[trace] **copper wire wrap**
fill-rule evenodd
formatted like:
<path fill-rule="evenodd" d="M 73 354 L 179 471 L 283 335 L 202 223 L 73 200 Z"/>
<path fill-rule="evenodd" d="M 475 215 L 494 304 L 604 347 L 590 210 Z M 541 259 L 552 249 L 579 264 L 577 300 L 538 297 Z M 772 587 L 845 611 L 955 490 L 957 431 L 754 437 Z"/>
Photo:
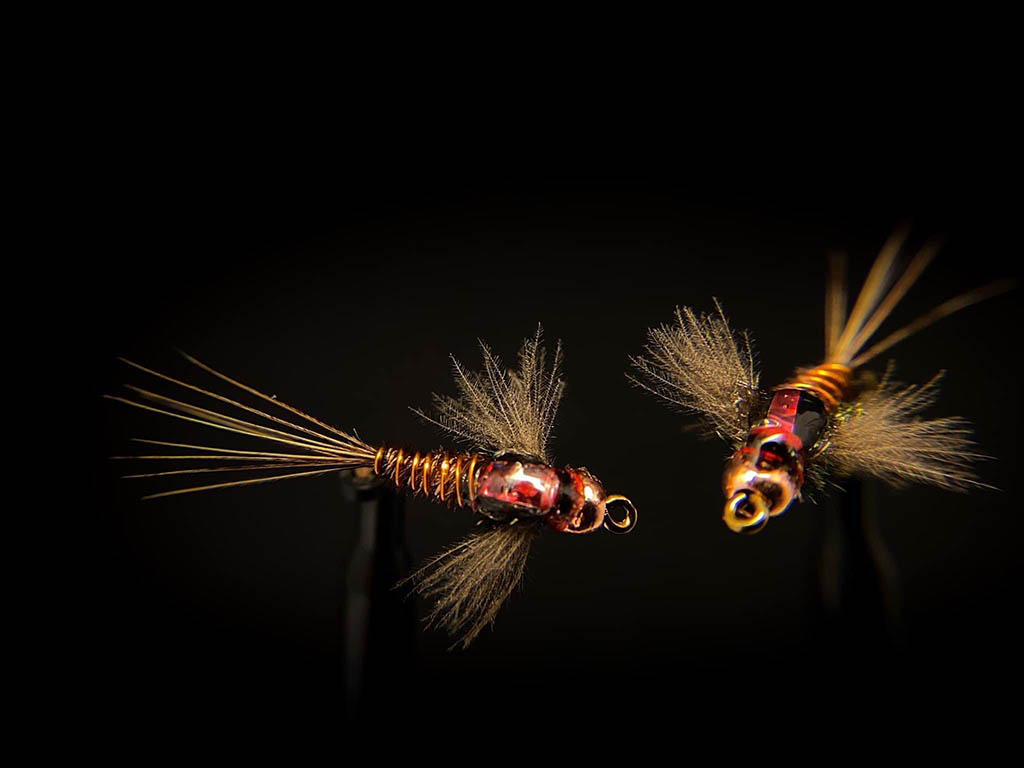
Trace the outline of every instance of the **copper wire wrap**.
<path fill-rule="evenodd" d="M 851 368 L 838 363 L 825 363 L 818 366 L 806 369 L 799 369 L 790 380 L 775 388 L 776 390 L 795 389 L 808 392 L 820 399 L 830 413 L 834 412 L 838 409 L 839 403 L 845 399 L 850 388 L 853 372 Z"/>
<path fill-rule="evenodd" d="M 390 481 L 399 489 L 408 488 L 414 492 L 433 497 L 447 504 L 454 504 L 459 507 L 470 507 L 475 494 L 475 475 L 482 458 L 479 454 L 454 454 L 440 449 L 425 453 L 416 452 L 383 444 L 376 452 L 373 467 L 374 473 Z"/>

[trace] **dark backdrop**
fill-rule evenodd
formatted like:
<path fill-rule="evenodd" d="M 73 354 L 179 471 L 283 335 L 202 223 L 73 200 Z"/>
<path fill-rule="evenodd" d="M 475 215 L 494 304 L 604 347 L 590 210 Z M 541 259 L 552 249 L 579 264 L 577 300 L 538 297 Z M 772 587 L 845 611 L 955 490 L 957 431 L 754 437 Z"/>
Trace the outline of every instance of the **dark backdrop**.
<path fill-rule="evenodd" d="M 641 512 L 632 536 L 543 537 L 534 550 L 522 588 L 470 650 L 450 652 L 437 631 L 417 631 L 413 672 L 390 692 L 392 718 L 430 712 L 499 720 L 507 715 L 594 724 L 619 711 L 703 712 L 707 718 L 768 720 L 795 707 L 807 711 L 869 695 L 872 701 L 915 700 L 1003 675 L 1020 584 L 1018 474 L 1017 295 L 1004 295 L 934 326 L 894 350 L 899 378 L 916 383 L 949 369 L 934 415 L 961 415 L 973 421 L 982 450 L 996 457 L 979 468 L 984 481 L 1000 489 L 957 494 L 926 488 L 865 487 L 888 558 L 883 567 L 889 621 L 830 609 L 822 597 L 820 566 L 834 508 L 800 503 L 753 538 L 733 536 L 720 521 L 723 444 L 696 441 L 686 420 L 626 383 L 627 357 L 641 351 L 646 327 L 669 320 L 676 304 L 707 310 L 718 296 L 735 327 L 752 330 L 767 386 L 821 355 L 824 256 L 832 249 L 847 250 L 856 282 L 896 223 L 912 218 L 916 243 L 937 232 L 948 238 L 938 259 L 899 309 L 895 320 L 909 320 L 947 297 L 1017 270 L 1011 208 L 970 159 L 897 165 L 842 151 L 793 159 L 757 149 L 754 162 L 720 151 L 649 174 L 588 163 L 558 175 L 524 157 L 478 168 L 473 152 L 393 156 L 384 139 L 323 164 L 297 149 L 273 154 L 227 136 L 213 143 L 171 141 L 138 148 L 139 163 L 119 173 L 81 281 L 81 351 L 91 363 L 95 520 L 83 584 L 84 657 L 97 685 L 133 711 L 172 714 L 182 703 L 273 711 L 311 705 L 329 713 L 343 711 L 337 666 L 344 633 L 338 605 L 356 527 L 335 476 L 143 502 L 140 481 L 121 480 L 108 456 L 132 451 L 128 437 L 184 436 L 176 424 L 98 399 L 138 376 L 116 362 L 118 354 L 171 373 L 186 373 L 175 347 L 371 441 L 397 440 L 430 449 L 444 439 L 408 410 L 429 405 L 431 392 L 452 393 L 448 353 L 476 366 L 478 336 L 508 360 L 537 323 L 565 345 L 567 390 L 553 441 L 558 461 L 592 468 L 611 490 L 629 495 Z M 408 502 L 407 545 L 415 561 L 428 557 L 469 530 L 469 516 L 416 498 Z M 867 604 L 878 599 L 871 576 L 854 589 Z"/>

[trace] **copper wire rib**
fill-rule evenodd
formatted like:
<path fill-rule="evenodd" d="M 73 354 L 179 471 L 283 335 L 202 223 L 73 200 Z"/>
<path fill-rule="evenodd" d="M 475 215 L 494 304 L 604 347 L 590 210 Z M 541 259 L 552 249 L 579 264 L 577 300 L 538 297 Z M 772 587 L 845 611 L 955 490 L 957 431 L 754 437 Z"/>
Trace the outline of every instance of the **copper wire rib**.
<path fill-rule="evenodd" d="M 422 469 L 422 478 L 421 489 L 424 494 L 429 494 L 429 489 L 428 481 L 430 476 L 432 465 L 432 458 L 430 454 L 428 454 L 423 458 Z M 415 483 L 415 475 L 411 475 L 411 480 L 413 487 Z M 412 488 L 415 492 L 415 487 Z"/>
<path fill-rule="evenodd" d="M 414 455 L 410 471 L 410 481 L 413 485 L 414 483 L 418 466 L 421 458 L 418 453 Z"/>
<path fill-rule="evenodd" d="M 401 488 L 400 470 L 402 466 L 404 455 L 404 451 L 400 448 L 397 453 L 397 457 L 394 463 L 394 482 L 397 487 Z"/>
<path fill-rule="evenodd" d="M 445 503 L 454 502 L 457 507 L 470 506 L 475 490 L 474 474 L 477 464 L 481 457 L 477 454 L 453 454 L 441 449 L 425 453 L 384 445 L 378 449 L 373 466 L 375 474 L 390 480 L 398 489 L 407 484 L 412 492 L 432 496 Z M 468 461 L 468 471 L 462 470 Z"/>
<path fill-rule="evenodd" d="M 449 461 L 447 455 L 441 460 L 441 475 L 439 484 L 440 498 L 443 502 L 445 499 L 445 487 L 447 483 L 449 467 L 450 467 Z"/>
<path fill-rule="evenodd" d="M 460 508 L 463 505 L 460 486 L 461 482 L 461 466 L 463 458 L 462 456 L 457 456 L 454 469 L 455 479 L 455 487 L 457 504 Z"/>
<path fill-rule="evenodd" d="M 479 458 L 479 454 L 471 454 L 469 468 L 467 475 L 467 483 L 469 500 L 472 500 L 475 496 L 476 491 L 475 482 L 476 475 L 475 471 L 477 462 Z"/>
<path fill-rule="evenodd" d="M 851 368 L 838 363 L 825 363 L 815 367 L 798 370 L 793 378 L 776 388 L 777 390 L 786 389 L 795 389 L 809 392 L 821 400 L 829 411 L 833 412 L 837 409 L 840 402 L 845 399 L 850 387 L 853 372 Z"/>

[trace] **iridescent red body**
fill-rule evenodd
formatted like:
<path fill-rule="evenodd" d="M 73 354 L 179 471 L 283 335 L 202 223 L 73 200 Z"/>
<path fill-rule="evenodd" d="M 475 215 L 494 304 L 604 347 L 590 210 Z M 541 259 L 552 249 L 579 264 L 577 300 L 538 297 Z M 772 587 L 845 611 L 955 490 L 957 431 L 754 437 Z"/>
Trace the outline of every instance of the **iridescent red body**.
<path fill-rule="evenodd" d="M 627 532 L 636 522 L 636 511 L 627 498 L 607 494 L 602 484 L 584 468 L 554 467 L 537 458 L 507 453 L 489 456 L 481 454 L 456 454 L 440 451 L 423 454 L 383 445 L 378 451 L 374 463 L 374 472 L 400 487 L 405 486 L 459 507 L 468 506 L 475 512 L 496 522 L 513 524 L 521 520 L 539 519 L 551 530 L 568 533 L 589 533 L 603 526 L 616 532 Z M 620 501 L 627 506 L 624 520 L 617 520 L 607 512 L 607 504 Z"/>
<path fill-rule="evenodd" d="M 850 369 L 835 363 L 796 373 L 795 379 L 775 390 L 764 419 L 750 429 L 745 444 L 731 456 L 723 475 L 723 490 L 727 499 L 723 519 L 732 531 L 746 533 L 758 532 L 767 523 L 768 519 L 785 511 L 794 499 L 799 498 L 804 479 L 804 469 L 809 452 L 815 448 L 833 414 L 850 386 Z"/>
<path fill-rule="evenodd" d="M 475 482 L 476 494 L 473 499 L 473 510 L 493 520 L 506 521 L 521 517 L 542 517 L 547 527 L 559 532 L 586 533 L 598 529 L 604 523 L 606 494 L 600 483 L 584 469 L 577 470 L 570 467 L 556 468 L 533 461 L 527 457 L 502 456 L 489 462 L 481 468 Z"/>

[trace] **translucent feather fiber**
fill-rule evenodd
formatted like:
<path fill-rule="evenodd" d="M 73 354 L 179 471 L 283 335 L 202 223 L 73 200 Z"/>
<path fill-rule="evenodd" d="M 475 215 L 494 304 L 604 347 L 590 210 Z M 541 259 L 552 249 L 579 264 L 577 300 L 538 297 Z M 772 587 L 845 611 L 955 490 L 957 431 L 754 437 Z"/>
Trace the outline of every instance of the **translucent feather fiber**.
<path fill-rule="evenodd" d="M 562 358 L 561 345 L 557 343 L 550 370 L 546 366 L 546 351 L 541 343 L 542 331 L 539 327 L 534 337 L 523 342 L 518 355 L 518 371 L 505 370 L 500 359 L 481 341 L 483 372 L 468 371 L 453 357 L 455 380 L 460 396 L 456 398 L 434 394 L 434 403 L 439 415 L 435 418 L 416 410 L 420 416 L 437 425 L 457 439 L 472 446 L 497 452 L 510 451 L 539 458 L 547 463 L 552 463 L 547 447 L 558 406 L 564 391 L 564 382 L 559 376 Z"/>
<path fill-rule="evenodd" d="M 638 375 L 627 377 L 637 385 L 675 406 L 700 416 L 707 435 L 715 435 L 737 446 L 743 442 L 749 428 L 750 413 L 759 399 L 758 378 L 751 341 L 746 332 L 734 334 L 717 299 L 716 314 L 695 314 L 690 308 L 676 309 L 676 323 L 650 329 L 644 355 L 630 359 Z"/>
<path fill-rule="evenodd" d="M 520 522 L 514 525 L 500 524 L 480 533 L 474 533 L 437 557 L 405 580 L 413 583 L 417 592 L 429 598 L 435 598 L 435 603 L 427 619 L 430 625 L 439 626 L 458 639 L 453 646 L 468 647 L 480 632 L 493 622 L 501 606 L 521 581 L 532 542 L 540 532 L 540 524 Z"/>
<path fill-rule="evenodd" d="M 977 452 L 969 422 L 957 417 L 924 420 L 917 415 L 936 401 L 941 373 L 923 386 L 905 386 L 891 382 L 887 373 L 878 389 L 864 395 L 854 404 L 845 406 L 830 436 L 831 443 L 823 458 L 832 470 L 841 475 L 857 474 L 875 477 L 894 486 L 912 483 L 924 483 L 951 490 L 966 490 L 976 487 L 990 487 L 980 483 L 972 469 L 972 463 L 987 457 Z"/>

